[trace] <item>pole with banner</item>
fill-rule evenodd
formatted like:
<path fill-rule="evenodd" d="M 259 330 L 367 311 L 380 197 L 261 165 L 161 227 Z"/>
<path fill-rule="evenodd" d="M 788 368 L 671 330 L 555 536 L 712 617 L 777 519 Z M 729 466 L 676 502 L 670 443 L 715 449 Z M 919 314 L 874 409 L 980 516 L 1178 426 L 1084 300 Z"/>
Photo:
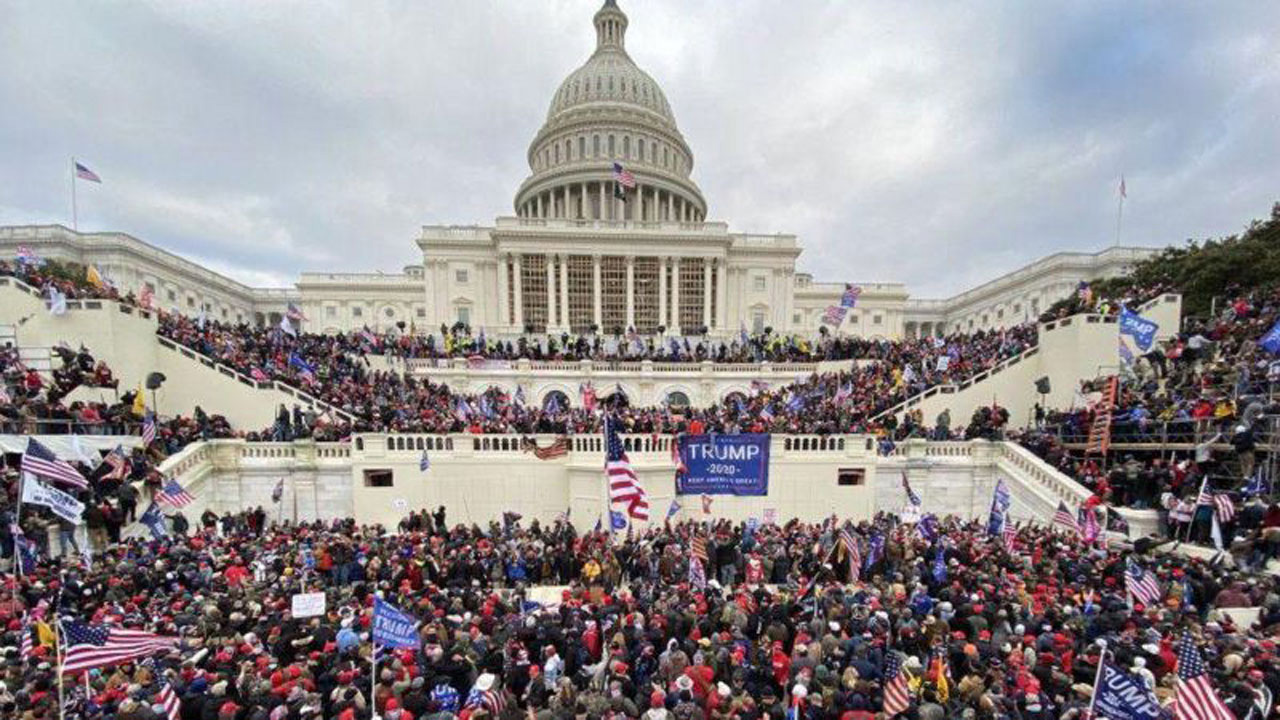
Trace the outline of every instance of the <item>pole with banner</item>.
<path fill-rule="evenodd" d="M 1096 642 L 1101 648 L 1093 689 L 1088 712 L 1086 717 L 1091 718 L 1095 718 L 1095 710 L 1098 693 L 1107 656 L 1107 641 L 1104 639 L 1100 639 Z"/>

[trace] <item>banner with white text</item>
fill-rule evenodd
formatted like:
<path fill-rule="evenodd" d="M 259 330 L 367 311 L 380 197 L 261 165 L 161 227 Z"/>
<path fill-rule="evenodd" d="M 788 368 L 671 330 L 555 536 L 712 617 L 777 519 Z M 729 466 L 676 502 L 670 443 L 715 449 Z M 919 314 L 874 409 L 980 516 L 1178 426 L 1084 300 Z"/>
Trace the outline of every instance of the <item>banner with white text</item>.
<path fill-rule="evenodd" d="M 716 495 L 765 496 L 768 492 L 770 434 L 738 434 L 734 435 L 688 435 L 680 437 L 679 452 L 689 471 L 677 478 L 677 493 L 684 495 Z"/>

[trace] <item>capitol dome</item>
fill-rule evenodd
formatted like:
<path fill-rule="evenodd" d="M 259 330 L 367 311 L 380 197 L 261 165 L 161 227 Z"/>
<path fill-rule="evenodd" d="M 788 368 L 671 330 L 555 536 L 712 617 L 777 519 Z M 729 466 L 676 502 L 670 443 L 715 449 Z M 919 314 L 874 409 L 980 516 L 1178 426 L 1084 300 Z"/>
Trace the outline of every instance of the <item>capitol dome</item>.
<path fill-rule="evenodd" d="M 521 185 L 514 202 L 519 217 L 579 220 L 623 220 L 645 222 L 700 222 L 705 219 L 706 202 L 690 176 L 694 157 L 678 128 L 668 100 L 657 82 L 637 66 L 624 49 L 628 20 L 614 0 L 607 0 L 593 18 L 597 48 L 582 66 L 572 72 L 560 85 L 552 99 L 544 124 L 530 145 L 528 158 L 531 174 Z M 614 164 L 625 170 L 626 178 L 621 187 Z"/>

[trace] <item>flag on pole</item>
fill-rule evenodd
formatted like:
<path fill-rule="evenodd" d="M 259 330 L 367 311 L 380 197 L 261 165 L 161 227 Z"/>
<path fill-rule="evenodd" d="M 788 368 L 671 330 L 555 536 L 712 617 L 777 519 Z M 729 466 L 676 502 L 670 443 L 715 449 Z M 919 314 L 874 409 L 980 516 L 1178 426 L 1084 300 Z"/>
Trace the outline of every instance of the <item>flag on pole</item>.
<path fill-rule="evenodd" d="M 143 514 L 139 517 L 139 521 L 146 525 L 155 539 L 159 540 L 167 537 L 168 531 L 164 521 L 164 517 L 157 503 L 153 501 Z"/>
<path fill-rule="evenodd" d="M 155 495 L 156 502 L 167 504 L 175 508 L 181 508 L 186 506 L 193 502 L 195 498 L 182 487 L 176 480 L 170 479 Z"/>
<path fill-rule="evenodd" d="M 667 520 L 673 517 L 679 512 L 682 507 L 677 498 L 673 498 L 669 506 L 666 516 Z"/>
<path fill-rule="evenodd" d="M 427 472 L 430 467 L 430 460 L 428 455 L 428 451 L 424 448 L 424 449 L 420 458 L 419 466 L 421 472 Z"/>
<path fill-rule="evenodd" d="M 922 505 L 922 500 L 919 495 L 914 492 L 910 485 L 906 472 L 903 471 L 901 477 L 902 486 L 907 496 L 909 503 L 914 506 L 918 507 Z"/>
<path fill-rule="evenodd" d="M 688 474 L 689 471 L 687 465 L 683 460 L 682 454 L 680 448 L 680 435 L 673 435 L 671 439 L 671 456 L 677 478 Z"/>
<path fill-rule="evenodd" d="M 21 628 L 20 651 L 20 659 L 25 662 L 33 656 L 34 652 L 34 643 L 33 634 L 34 630 L 29 619 L 24 619 Z"/>
<path fill-rule="evenodd" d="M 713 498 L 709 495 L 703 493 L 700 497 L 702 512 L 705 515 L 710 515 L 712 510 Z"/>
<path fill-rule="evenodd" d="M 1060 501 L 1059 505 L 1052 518 L 1052 524 L 1056 525 L 1077 535 L 1081 534 L 1081 529 L 1075 515 L 1069 510 L 1064 501 Z"/>
<path fill-rule="evenodd" d="M 272 492 L 272 503 L 280 503 L 282 499 L 284 490 L 284 479 L 282 476 L 278 481 Z"/>
<path fill-rule="evenodd" d="M 95 265 L 91 264 L 86 266 L 86 281 L 98 289 L 104 289 L 107 284 Z"/>
<path fill-rule="evenodd" d="M 845 290 L 842 296 L 840 305 L 845 308 L 851 308 L 855 307 L 856 303 L 862 292 L 862 288 L 850 284 L 846 284 Z"/>
<path fill-rule="evenodd" d="M 51 315 L 58 316 L 65 315 L 67 311 L 67 299 L 65 295 L 54 286 L 50 285 L 48 289 L 49 299 L 49 310 Z"/>
<path fill-rule="evenodd" d="M 843 551 L 849 570 L 849 582 L 856 582 L 859 578 L 859 573 L 862 562 L 859 546 L 850 529 L 848 523 L 839 530 L 838 542 Z"/>
<path fill-rule="evenodd" d="M 605 472 L 609 488 L 610 504 L 626 503 L 628 515 L 633 519 L 648 520 L 648 507 L 647 494 L 630 463 L 617 429 L 615 417 L 609 416 L 605 418 L 604 429 L 606 452 Z"/>
<path fill-rule="evenodd" d="M 162 636 L 143 631 L 94 625 L 67 619 L 60 624 L 66 649 L 62 669 L 63 673 L 74 672 L 113 665 L 148 656 L 160 652 L 167 652 L 177 647 L 179 638 Z"/>
<path fill-rule="evenodd" d="M 1127 193 L 1126 182 L 1123 174 L 1122 174 L 1119 185 L 1118 191 L 1119 197 L 1123 199 L 1127 197 Z"/>
<path fill-rule="evenodd" d="M 690 553 L 693 558 L 698 559 L 705 563 L 709 561 L 709 556 L 706 539 L 701 536 L 696 536 L 691 540 L 690 547 Z"/>
<path fill-rule="evenodd" d="M 51 450 L 33 437 L 29 437 L 26 449 L 21 459 L 21 471 L 80 489 L 88 489 L 88 481 L 76 468 L 66 461 L 57 458 Z"/>
<path fill-rule="evenodd" d="M 1219 492 L 1212 495 L 1212 502 L 1214 509 L 1216 518 L 1222 523 L 1226 523 L 1231 521 L 1236 513 L 1234 503 L 1226 492 Z"/>
<path fill-rule="evenodd" d="M 154 413 L 148 411 L 144 417 L 141 435 L 141 439 L 144 446 L 148 446 L 156 440 L 156 425 Z"/>
<path fill-rule="evenodd" d="M 623 167 L 620 163 L 614 162 L 613 167 L 614 179 L 621 186 L 628 189 L 635 189 L 637 184 L 634 175 Z"/>
<path fill-rule="evenodd" d="M 289 302 L 286 309 L 286 316 L 293 321 L 302 321 L 307 320 L 307 318 L 301 309 L 296 304 Z"/>
<path fill-rule="evenodd" d="M 1141 602 L 1148 605 L 1158 602 L 1163 594 L 1153 573 L 1145 569 L 1130 557 L 1127 562 L 1125 574 L 1126 590 L 1135 598 Z"/>
<path fill-rule="evenodd" d="M 94 172 L 79 162 L 74 162 L 76 177 L 82 179 L 101 184 L 101 178 Z"/>
<path fill-rule="evenodd" d="M 1218 696 L 1209 679 L 1202 656 L 1188 633 L 1184 633 L 1179 644 L 1177 659 L 1177 681 L 1175 685 L 1174 718 L 1178 720 L 1235 720 L 1235 716 L 1225 705 Z"/>

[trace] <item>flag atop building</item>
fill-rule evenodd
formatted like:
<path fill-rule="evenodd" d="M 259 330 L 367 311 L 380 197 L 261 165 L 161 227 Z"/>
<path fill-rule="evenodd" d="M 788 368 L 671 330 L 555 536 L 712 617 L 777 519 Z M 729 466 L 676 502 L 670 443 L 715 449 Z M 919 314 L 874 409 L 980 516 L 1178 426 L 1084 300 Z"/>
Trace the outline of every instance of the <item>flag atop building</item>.
<path fill-rule="evenodd" d="M 101 178 L 94 172 L 79 162 L 74 163 L 75 177 L 96 183 L 101 183 Z"/>

